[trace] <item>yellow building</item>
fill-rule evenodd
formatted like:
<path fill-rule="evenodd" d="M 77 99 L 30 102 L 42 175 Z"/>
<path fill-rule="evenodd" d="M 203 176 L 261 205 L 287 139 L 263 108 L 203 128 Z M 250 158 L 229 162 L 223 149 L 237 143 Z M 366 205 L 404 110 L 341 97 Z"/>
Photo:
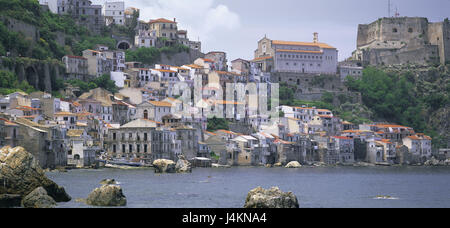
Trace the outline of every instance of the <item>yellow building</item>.
<path fill-rule="evenodd" d="M 161 18 L 160 19 L 152 20 L 149 22 L 150 26 L 150 30 L 152 30 L 156 31 L 156 37 L 159 38 L 167 38 L 173 40 L 177 39 L 177 23 L 175 19 L 172 21 L 167 19 Z"/>

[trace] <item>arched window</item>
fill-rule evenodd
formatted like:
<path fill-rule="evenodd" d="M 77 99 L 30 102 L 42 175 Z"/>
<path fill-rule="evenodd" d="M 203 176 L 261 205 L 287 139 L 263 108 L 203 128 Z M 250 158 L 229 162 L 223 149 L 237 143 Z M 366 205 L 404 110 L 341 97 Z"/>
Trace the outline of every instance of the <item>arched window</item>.
<path fill-rule="evenodd" d="M 74 159 L 76 160 L 80 160 L 80 155 L 76 154 L 75 156 L 74 154 Z"/>
<path fill-rule="evenodd" d="M 148 111 L 146 110 L 144 110 L 144 119 L 148 119 Z"/>
<path fill-rule="evenodd" d="M 392 32 L 393 30 L 393 33 L 397 33 L 398 32 L 397 28 L 393 28 Z"/>

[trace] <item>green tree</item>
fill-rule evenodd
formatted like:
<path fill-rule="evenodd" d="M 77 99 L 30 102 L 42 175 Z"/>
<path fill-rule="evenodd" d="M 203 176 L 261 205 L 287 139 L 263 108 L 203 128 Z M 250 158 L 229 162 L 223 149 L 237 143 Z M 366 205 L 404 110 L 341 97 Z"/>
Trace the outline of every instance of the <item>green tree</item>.
<path fill-rule="evenodd" d="M 208 119 L 208 122 L 207 127 L 208 131 L 214 131 L 222 129 L 223 130 L 229 130 L 229 124 L 227 120 L 223 118 L 218 118 L 215 116 L 212 118 Z"/>

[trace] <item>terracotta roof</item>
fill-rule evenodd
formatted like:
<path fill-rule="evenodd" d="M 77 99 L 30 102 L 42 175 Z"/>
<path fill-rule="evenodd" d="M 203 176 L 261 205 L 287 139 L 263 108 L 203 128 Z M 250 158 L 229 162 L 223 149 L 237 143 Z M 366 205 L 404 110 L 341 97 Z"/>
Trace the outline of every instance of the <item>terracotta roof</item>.
<path fill-rule="evenodd" d="M 164 72 L 177 73 L 177 71 L 170 70 L 160 69 L 152 69 L 157 71 Z"/>
<path fill-rule="evenodd" d="M 414 140 L 420 140 L 420 138 L 416 136 L 407 136 L 407 138 Z"/>
<path fill-rule="evenodd" d="M 301 46 L 310 46 L 323 48 L 330 49 L 337 49 L 327 44 L 323 43 L 306 42 L 302 42 L 286 41 L 274 40 L 273 39 L 272 44 L 279 45 L 284 45 Z"/>
<path fill-rule="evenodd" d="M 381 128 L 405 128 L 410 129 L 410 127 L 403 126 L 399 125 L 383 124 L 376 124 L 378 125 L 373 125 Z"/>
<path fill-rule="evenodd" d="M 18 126 L 18 125 L 4 118 L 0 118 L 0 120 L 4 121 L 5 125 L 8 126 Z"/>
<path fill-rule="evenodd" d="M 75 114 L 70 112 L 59 112 L 54 114 L 56 116 L 75 116 Z"/>
<path fill-rule="evenodd" d="M 353 139 L 348 137 L 342 136 L 332 136 L 333 138 L 347 140 L 351 140 Z"/>
<path fill-rule="evenodd" d="M 223 129 L 217 131 L 215 132 L 220 132 L 224 133 L 229 134 L 237 135 L 237 133 L 227 130 L 221 130 Z"/>
<path fill-rule="evenodd" d="M 326 115 L 318 115 L 319 117 L 324 118 L 334 118 L 332 116 Z"/>
<path fill-rule="evenodd" d="M 271 56 L 267 56 L 269 57 L 262 57 L 256 58 L 250 61 L 258 61 L 270 59 L 274 58 Z"/>
<path fill-rule="evenodd" d="M 202 58 L 205 62 L 214 62 L 212 63 L 216 62 L 214 60 Z"/>
<path fill-rule="evenodd" d="M 160 101 L 149 101 L 147 102 L 155 106 L 162 107 L 172 107 L 172 104 L 168 102 Z"/>
<path fill-rule="evenodd" d="M 158 18 L 160 19 L 150 20 L 149 24 L 150 22 L 150 24 L 155 23 L 172 23 L 176 24 L 178 22 L 173 21 L 163 18 Z"/>
<path fill-rule="evenodd" d="M 67 55 L 68 58 L 73 58 L 86 60 L 86 58 L 81 56 L 77 56 Z"/>
<path fill-rule="evenodd" d="M 198 69 L 202 69 L 204 68 L 200 66 L 195 64 L 191 64 L 189 65 L 185 65 L 188 67 Z"/>
<path fill-rule="evenodd" d="M 73 130 L 68 130 L 67 135 L 67 136 L 72 137 L 80 137 L 84 132 L 84 130 L 75 130 L 71 129 Z"/>
<path fill-rule="evenodd" d="M 324 52 L 320 51 L 312 51 L 300 50 L 296 50 L 280 49 L 275 50 L 278 52 L 286 52 L 301 53 L 317 54 L 321 54 Z"/>

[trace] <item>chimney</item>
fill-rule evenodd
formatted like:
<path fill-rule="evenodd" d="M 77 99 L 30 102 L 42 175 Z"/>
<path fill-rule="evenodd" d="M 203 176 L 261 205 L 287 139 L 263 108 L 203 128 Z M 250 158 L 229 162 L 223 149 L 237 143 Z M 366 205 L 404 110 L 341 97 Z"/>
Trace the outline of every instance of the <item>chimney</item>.
<path fill-rule="evenodd" d="M 175 17 L 173 21 L 176 22 L 176 18 Z"/>
<path fill-rule="evenodd" d="M 314 43 L 318 43 L 318 33 L 317 32 L 313 33 L 314 36 L 313 41 Z"/>

